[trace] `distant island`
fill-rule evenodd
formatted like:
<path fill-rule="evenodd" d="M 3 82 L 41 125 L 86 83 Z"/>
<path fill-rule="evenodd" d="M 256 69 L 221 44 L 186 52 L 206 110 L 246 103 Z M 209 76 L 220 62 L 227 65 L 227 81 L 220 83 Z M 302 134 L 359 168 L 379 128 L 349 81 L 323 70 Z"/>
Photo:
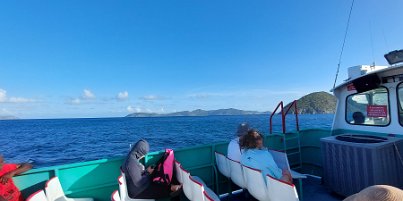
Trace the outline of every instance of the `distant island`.
<path fill-rule="evenodd" d="M 335 97 L 331 94 L 321 91 L 323 92 L 317 92 L 311 93 L 302 97 L 302 98 L 298 99 L 297 103 L 298 113 L 301 114 L 334 114 L 336 109 L 336 103 L 337 101 Z M 291 108 L 289 113 L 294 113 L 294 108 Z M 289 107 L 291 103 L 289 103 L 283 108 L 287 108 Z"/>
<path fill-rule="evenodd" d="M 228 108 L 230 109 L 207 110 L 203 110 L 199 109 L 191 111 L 185 111 L 170 113 L 163 114 L 153 113 L 132 113 L 126 116 L 127 117 L 162 117 L 183 116 L 209 116 L 230 115 L 246 115 L 267 114 L 271 114 L 271 112 L 265 112 L 249 111 L 245 111 L 232 108 Z"/>
<path fill-rule="evenodd" d="M 304 96 L 299 99 L 297 103 L 298 109 L 299 114 L 334 114 L 336 106 L 336 99 L 333 95 L 326 92 L 315 92 Z M 232 108 L 227 109 L 209 110 L 198 109 L 191 111 L 185 111 L 170 113 L 163 114 L 155 113 L 145 113 L 141 112 L 128 114 L 126 117 L 160 117 L 183 116 L 208 116 L 231 115 L 248 115 L 267 114 L 271 114 L 270 110 L 265 112 L 249 111 L 245 111 Z M 291 108 L 289 113 L 294 113 L 294 108 Z M 285 109 L 289 107 L 290 103 L 284 107 Z"/>
<path fill-rule="evenodd" d="M 18 119 L 20 118 L 13 116 L 9 115 L 7 116 L 0 116 L 0 120 L 13 120 Z"/>

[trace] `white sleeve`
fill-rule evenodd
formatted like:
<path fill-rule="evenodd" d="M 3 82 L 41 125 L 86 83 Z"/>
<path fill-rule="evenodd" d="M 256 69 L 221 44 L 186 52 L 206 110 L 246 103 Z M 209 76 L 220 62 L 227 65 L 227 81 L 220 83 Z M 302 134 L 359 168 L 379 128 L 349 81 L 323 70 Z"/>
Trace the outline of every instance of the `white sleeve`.
<path fill-rule="evenodd" d="M 239 144 L 238 139 L 234 139 L 232 140 L 231 140 L 228 146 L 227 157 L 231 159 L 236 161 L 240 161 L 241 155 L 241 153 Z"/>

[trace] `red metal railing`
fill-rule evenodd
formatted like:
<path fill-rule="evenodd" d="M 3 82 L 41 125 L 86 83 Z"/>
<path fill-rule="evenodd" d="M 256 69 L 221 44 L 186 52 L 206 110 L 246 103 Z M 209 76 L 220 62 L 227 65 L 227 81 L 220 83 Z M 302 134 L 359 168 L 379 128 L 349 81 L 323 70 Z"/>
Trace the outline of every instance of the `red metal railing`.
<path fill-rule="evenodd" d="M 298 114 L 297 104 L 297 100 L 294 100 L 291 104 L 287 109 L 285 113 L 284 114 L 285 117 L 293 106 L 294 106 L 294 110 L 296 122 L 296 127 L 297 131 L 299 131 L 299 127 Z M 285 127 L 285 125 L 283 126 Z M 285 130 L 285 128 L 283 129 Z"/>
<path fill-rule="evenodd" d="M 297 104 L 297 100 L 294 100 L 291 104 L 284 113 L 284 108 L 282 100 L 281 102 L 280 102 L 272 113 L 270 117 L 270 134 L 272 134 L 272 127 L 273 129 L 272 120 L 273 116 L 274 116 L 279 108 L 281 108 L 282 127 L 282 129 L 283 135 L 284 133 L 285 135 L 286 131 L 285 117 L 293 106 L 294 106 L 294 110 L 296 122 L 296 127 L 298 132 L 299 130 L 298 112 Z"/>
<path fill-rule="evenodd" d="M 276 114 L 276 110 L 277 111 L 280 106 L 281 108 L 281 113 L 282 123 L 283 133 L 285 133 L 285 125 L 284 127 L 285 121 L 284 110 L 283 106 L 283 102 L 281 101 L 277 106 L 275 110 L 272 113 L 270 117 L 270 134 L 272 134 L 272 117 Z"/>

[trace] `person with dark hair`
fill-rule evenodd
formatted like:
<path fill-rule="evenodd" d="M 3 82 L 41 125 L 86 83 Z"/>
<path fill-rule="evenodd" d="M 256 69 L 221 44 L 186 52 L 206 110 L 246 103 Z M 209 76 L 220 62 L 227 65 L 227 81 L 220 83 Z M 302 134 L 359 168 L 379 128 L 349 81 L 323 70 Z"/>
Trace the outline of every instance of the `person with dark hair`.
<path fill-rule="evenodd" d="M 32 165 L 28 163 L 14 164 L 10 164 L 4 163 L 4 159 L 2 155 L 0 153 L 0 200 L 13 201 L 20 201 L 24 200 L 20 192 L 13 182 L 12 177 L 16 175 L 20 174 L 29 170 L 32 168 Z"/>
<path fill-rule="evenodd" d="M 175 185 L 173 184 L 169 185 L 165 185 L 157 183 L 152 182 L 151 174 L 153 173 L 154 169 L 151 165 L 146 169 L 140 161 L 149 151 L 149 143 L 145 140 L 139 140 L 132 148 L 125 160 L 122 166 L 122 169 L 125 174 L 129 198 L 155 199 L 168 197 L 171 195 L 176 196 L 176 193 L 172 192 L 177 192 L 181 189 L 181 185 Z"/>
<path fill-rule="evenodd" d="M 263 137 L 258 131 L 254 130 L 250 130 L 248 133 L 240 138 L 240 145 L 243 152 L 241 156 L 241 164 L 257 169 L 262 171 L 263 176 L 269 175 L 273 177 L 287 182 L 292 183 L 292 178 L 290 173 L 287 169 L 281 170 L 276 163 L 268 149 L 264 147 L 263 142 Z"/>
<path fill-rule="evenodd" d="M 241 151 L 239 143 L 239 138 L 247 133 L 250 128 L 248 123 L 241 123 L 238 127 L 236 134 L 237 137 L 231 140 L 228 146 L 227 155 L 227 157 L 231 159 L 236 161 L 240 161 L 241 155 Z"/>
<path fill-rule="evenodd" d="M 354 124 L 363 124 L 365 121 L 365 117 L 362 112 L 354 112 L 352 116 L 354 121 Z"/>

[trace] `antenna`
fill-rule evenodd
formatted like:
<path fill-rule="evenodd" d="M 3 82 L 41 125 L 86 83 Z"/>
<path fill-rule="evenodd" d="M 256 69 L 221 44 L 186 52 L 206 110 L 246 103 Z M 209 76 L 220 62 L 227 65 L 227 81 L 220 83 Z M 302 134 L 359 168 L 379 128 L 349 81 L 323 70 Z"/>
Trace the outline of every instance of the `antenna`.
<path fill-rule="evenodd" d="M 371 66 L 372 67 L 376 66 L 375 65 L 375 61 L 374 50 L 374 42 L 373 38 L 372 25 L 372 20 L 370 23 L 370 38 L 371 50 L 373 62 Z"/>
<path fill-rule="evenodd" d="M 355 0 L 352 0 L 352 4 L 351 5 L 349 14 L 346 28 L 344 37 L 342 46 L 341 51 L 339 58 L 338 66 L 337 68 L 336 75 L 333 87 L 333 91 L 334 90 L 336 82 L 337 82 L 338 75 L 340 67 L 342 55 L 343 53 L 345 44 L 348 31 L 350 22 L 351 15 L 353 7 Z"/>

